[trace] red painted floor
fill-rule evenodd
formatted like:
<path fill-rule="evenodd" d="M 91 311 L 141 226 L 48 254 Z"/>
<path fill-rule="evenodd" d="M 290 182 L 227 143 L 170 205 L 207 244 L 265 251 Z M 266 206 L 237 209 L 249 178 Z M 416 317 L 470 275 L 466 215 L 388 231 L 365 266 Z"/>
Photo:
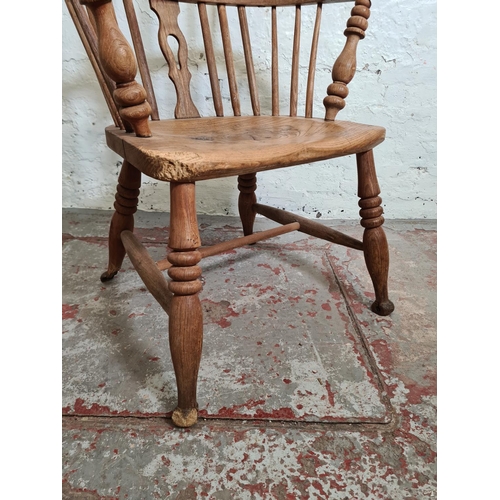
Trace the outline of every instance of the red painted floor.
<path fill-rule="evenodd" d="M 115 280 L 104 285 L 98 279 L 106 264 L 108 212 L 66 210 L 63 217 L 63 499 L 147 499 L 151 498 L 278 499 L 313 498 L 363 499 L 436 498 L 436 226 L 430 221 L 387 221 L 385 225 L 391 253 L 390 292 L 396 308 L 391 317 L 378 317 L 368 309 L 374 297 L 362 254 L 296 232 L 203 261 L 204 346 L 199 382 L 200 421 L 189 430 L 174 429 L 168 417 L 175 406 L 175 386 L 167 339 L 168 318 L 143 286 L 128 260 Z M 168 215 L 139 213 L 135 230 L 155 259 L 164 258 L 168 233 Z M 237 218 L 199 217 L 203 244 L 211 244 L 240 235 Z M 362 230 L 356 222 L 327 221 L 329 225 L 359 238 Z M 256 230 L 272 227 L 273 223 L 258 219 Z"/>

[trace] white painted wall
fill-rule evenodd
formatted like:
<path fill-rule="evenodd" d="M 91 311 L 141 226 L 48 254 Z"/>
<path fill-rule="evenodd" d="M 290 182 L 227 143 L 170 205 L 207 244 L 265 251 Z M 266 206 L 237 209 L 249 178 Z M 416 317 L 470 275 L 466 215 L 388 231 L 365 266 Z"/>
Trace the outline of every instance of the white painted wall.
<path fill-rule="evenodd" d="M 366 38 L 358 46 L 358 70 L 351 84 L 346 108 L 339 113 L 338 119 L 385 126 L 387 140 L 375 149 L 375 156 L 386 218 L 436 218 L 436 1 L 403 2 L 399 0 L 374 0 Z M 63 143 L 63 207 L 110 209 L 113 203 L 120 158 L 106 147 L 102 129 L 112 122 L 92 69 L 63 0 Z M 300 213 L 309 217 L 358 219 L 355 157 L 347 157 L 300 167 L 271 171 L 258 175 L 258 197 L 261 202 Z M 345 41 L 343 30 L 353 3 L 325 5 L 317 64 L 315 117 L 324 117 L 323 97 L 331 80 L 331 68 Z M 161 118 L 173 117 L 174 89 L 167 75 L 167 67 L 157 43 L 157 20 L 146 0 L 135 0 L 136 7 L 157 95 Z M 183 4 L 180 22 L 189 44 L 193 99 L 203 117 L 214 114 L 196 6 Z M 249 20 L 263 113 L 270 114 L 270 12 L 265 9 L 251 10 Z M 200 213 L 237 215 L 237 193 L 235 177 L 198 183 L 197 204 Z M 287 114 L 293 31 L 293 8 L 278 8 L 278 19 L 285 22 L 280 27 L 280 72 L 282 113 Z M 169 211 L 168 185 L 143 176 L 139 210 Z M 237 67 L 242 69 L 240 88 L 243 113 L 251 115 L 237 15 L 228 7 Z M 300 92 L 304 95 L 310 36 L 303 31 Z M 220 57 L 219 71 L 227 115 L 231 112 L 224 62 Z M 304 27 L 312 29 L 316 7 L 304 6 L 302 15 Z M 219 33 L 216 11 L 209 5 L 212 32 Z M 120 0 L 114 0 L 121 27 L 126 27 Z M 216 54 L 223 54 L 220 38 L 216 37 Z"/>

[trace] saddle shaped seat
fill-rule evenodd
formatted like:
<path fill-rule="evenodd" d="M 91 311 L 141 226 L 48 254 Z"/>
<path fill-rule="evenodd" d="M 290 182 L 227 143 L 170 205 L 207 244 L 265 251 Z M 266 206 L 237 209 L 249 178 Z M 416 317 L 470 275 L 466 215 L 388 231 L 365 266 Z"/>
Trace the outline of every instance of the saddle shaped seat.
<path fill-rule="evenodd" d="M 236 117 L 216 117 L 152 121 L 150 125 L 152 136 L 146 140 L 134 136 L 116 127 L 107 127 L 106 132 L 107 145 L 114 151 L 148 176 L 162 181 L 185 182 L 239 175 L 307 163 L 364 152 L 372 149 L 384 140 L 385 128 L 344 121 L 328 121 L 312 118 L 277 116 L 240 116 Z"/>

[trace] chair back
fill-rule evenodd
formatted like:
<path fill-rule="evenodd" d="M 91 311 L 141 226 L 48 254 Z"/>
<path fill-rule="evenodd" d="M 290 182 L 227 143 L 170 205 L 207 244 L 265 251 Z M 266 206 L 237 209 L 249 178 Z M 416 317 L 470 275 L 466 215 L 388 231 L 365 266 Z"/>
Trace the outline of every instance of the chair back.
<path fill-rule="evenodd" d="M 158 18 L 158 38 L 161 51 L 167 63 L 168 74 L 176 90 L 175 118 L 197 118 L 201 115 L 193 100 L 191 84 L 193 60 L 206 60 L 215 116 L 231 114 L 239 117 L 242 113 L 241 93 L 243 88 L 249 93 L 252 113 L 257 116 L 263 114 L 280 115 L 285 102 L 287 116 L 297 116 L 300 109 L 305 117 L 313 117 L 314 87 L 320 33 L 324 4 L 337 3 L 347 0 L 327 0 L 319 3 L 308 0 L 211 0 L 207 2 L 160 0 L 149 0 L 150 6 Z M 131 37 L 135 51 L 135 56 L 119 29 L 111 0 L 65 0 L 93 66 L 116 125 L 122 128 L 134 128 L 138 116 L 142 114 L 155 120 L 160 118 L 154 90 L 135 11 L 132 0 L 123 0 Z M 347 85 L 353 78 L 356 68 L 356 49 L 358 41 L 364 38 L 370 12 L 370 0 L 355 0 L 344 34 L 348 40 L 332 68 L 332 83 L 328 86 L 324 100 L 325 119 L 334 120 L 337 114 L 344 106 L 348 91 Z M 197 46 L 195 56 L 179 26 L 180 3 L 196 5 L 203 42 L 203 56 Z M 280 35 L 292 39 L 290 54 L 281 54 L 281 61 L 288 60 L 290 67 L 280 72 Z M 279 17 L 287 17 L 284 7 L 291 9 L 294 17 L 292 35 L 287 25 L 282 33 L 278 28 Z M 287 92 L 280 93 L 280 76 L 289 71 L 290 77 Z M 256 71 L 254 47 L 266 47 L 258 56 L 259 71 Z M 303 13 L 307 9 L 305 19 L 310 28 L 305 37 L 303 33 Z M 268 80 L 263 82 L 260 69 L 263 65 L 268 71 Z M 138 66 L 143 86 L 134 81 Z M 259 33 L 251 33 L 250 26 L 259 26 Z M 304 104 L 299 107 L 299 96 L 305 94 Z M 269 40 L 261 41 L 262 33 L 269 33 Z M 259 85 L 265 84 L 265 92 L 259 92 Z M 241 71 L 246 72 L 245 81 L 241 79 Z M 227 91 L 225 95 L 221 89 L 221 81 Z M 269 26 L 266 30 L 262 28 L 264 22 Z"/>

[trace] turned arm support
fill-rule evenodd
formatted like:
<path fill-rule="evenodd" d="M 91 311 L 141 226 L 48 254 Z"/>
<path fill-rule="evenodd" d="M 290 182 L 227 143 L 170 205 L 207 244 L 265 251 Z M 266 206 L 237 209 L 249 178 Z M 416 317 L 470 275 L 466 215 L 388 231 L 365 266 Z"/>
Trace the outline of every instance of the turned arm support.
<path fill-rule="evenodd" d="M 86 5 L 94 19 L 96 24 L 99 57 L 105 72 L 116 84 L 116 89 L 113 94 L 114 99 L 119 108 L 119 112 L 126 125 L 127 131 L 134 131 L 138 137 L 148 137 L 152 135 L 149 128 L 148 120 L 152 110 L 146 99 L 146 90 L 134 80 L 137 73 L 137 66 L 134 54 L 130 46 L 121 32 L 117 22 L 112 0 L 80 0 L 81 5 Z"/>
<path fill-rule="evenodd" d="M 345 107 L 345 99 L 348 94 L 347 84 L 353 79 L 356 69 L 356 51 L 358 42 L 365 37 L 365 31 L 368 26 L 368 19 L 370 15 L 371 0 L 355 0 L 355 5 L 351 11 L 351 16 L 347 22 L 347 26 L 344 34 L 347 39 L 343 50 L 333 66 L 332 73 L 332 77 L 333 83 L 328 86 L 327 95 L 323 102 L 326 109 L 325 119 L 333 121 L 339 111 Z"/>

